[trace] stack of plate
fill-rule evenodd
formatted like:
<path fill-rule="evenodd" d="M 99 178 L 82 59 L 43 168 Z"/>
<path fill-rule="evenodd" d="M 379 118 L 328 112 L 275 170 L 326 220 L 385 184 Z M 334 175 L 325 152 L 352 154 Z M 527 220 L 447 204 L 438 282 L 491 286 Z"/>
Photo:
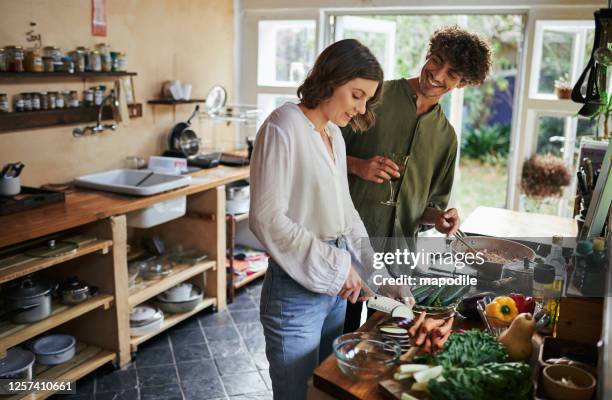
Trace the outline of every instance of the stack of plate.
<path fill-rule="evenodd" d="M 203 298 L 203 292 L 201 288 L 187 283 L 183 283 L 174 287 L 159 295 L 155 299 L 155 305 L 165 312 L 172 313 L 184 313 L 189 312 L 196 308 Z"/>
<path fill-rule="evenodd" d="M 377 326 L 377 330 L 381 336 L 385 337 L 385 338 L 394 340 L 400 344 L 402 352 L 406 352 L 412 345 L 412 338 L 409 333 L 409 329 L 412 325 L 412 320 L 404 318 L 391 317 L 384 320 Z"/>
<path fill-rule="evenodd" d="M 143 336 L 158 331 L 162 326 L 164 318 L 163 312 L 160 309 L 152 307 L 148 305 L 141 305 L 134 307 L 130 313 L 130 336 Z"/>

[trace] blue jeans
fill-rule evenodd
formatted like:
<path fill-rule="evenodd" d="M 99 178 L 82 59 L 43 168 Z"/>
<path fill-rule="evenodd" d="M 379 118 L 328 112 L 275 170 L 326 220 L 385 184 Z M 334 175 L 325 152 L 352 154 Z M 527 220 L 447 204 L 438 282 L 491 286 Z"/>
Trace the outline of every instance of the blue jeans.
<path fill-rule="evenodd" d="M 260 318 L 263 326 L 266 343 L 266 355 L 270 365 L 269 370 L 273 388 L 273 396 L 275 400 L 295 400 L 306 399 L 307 383 L 316 367 L 333 352 L 332 343 L 334 339 L 342 334 L 347 301 L 337 296 L 330 296 L 309 291 L 295 281 L 271 259 L 263 284 L 260 307 Z M 333 245 L 343 248 L 345 247 L 342 241 L 334 241 Z"/>

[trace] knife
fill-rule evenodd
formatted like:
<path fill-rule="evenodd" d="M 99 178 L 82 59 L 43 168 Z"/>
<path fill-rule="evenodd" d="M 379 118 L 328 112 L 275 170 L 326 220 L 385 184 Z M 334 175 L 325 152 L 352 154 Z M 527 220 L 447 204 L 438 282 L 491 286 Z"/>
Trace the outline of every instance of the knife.
<path fill-rule="evenodd" d="M 21 162 L 19 162 L 13 165 L 13 176 L 14 178 L 18 177 L 21 173 L 21 172 L 25 165 Z"/>

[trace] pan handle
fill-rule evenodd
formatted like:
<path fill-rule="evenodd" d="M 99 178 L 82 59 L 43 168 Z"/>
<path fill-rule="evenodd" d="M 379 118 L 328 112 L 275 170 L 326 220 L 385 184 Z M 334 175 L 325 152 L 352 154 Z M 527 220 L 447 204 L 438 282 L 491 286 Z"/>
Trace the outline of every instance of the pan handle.
<path fill-rule="evenodd" d="M 199 112 L 199 108 L 200 108 L 199 104 L 197 105 L 196 105 L 194 110 L 193 112 L 187 121 L 187 125 L 190 125 L 190 123 L 194 116 Z"/>

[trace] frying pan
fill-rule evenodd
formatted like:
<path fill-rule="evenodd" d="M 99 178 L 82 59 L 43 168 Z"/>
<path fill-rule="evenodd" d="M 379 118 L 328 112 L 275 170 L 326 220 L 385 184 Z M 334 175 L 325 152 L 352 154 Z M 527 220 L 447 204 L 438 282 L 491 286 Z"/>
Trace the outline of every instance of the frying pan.
<path fill-rule="evenodd" d="M 535 260 L 536 254 L 532 249 L 520 243 L 511 240 L 482 236 L 470 236 L 462 238 L 477 251 L 490 251 L 494 250 L 499 253 L 503 253 L 504 257 L 511 257 L 517 259 L 522 259 L 527 258 L 531 261 Z M 502 270 L 504 264 L 485 260 L 484 264 L 471 264 L 470 267 L 475 269 L 485 278 L 495 280 L 500 278 Z M 451 244 L 451 249 L 453 253 L 465 253 L 470 252 L 464 244 L 455 239 Z"/>
<path fill-rule="evenodd" d="M 195 156 L 199 154 L 199 149 L 200 143 L 196 133 L 191 127 L 191 120 L 199 111 L 199 105 L 196 106 L 194 111 L 186 122 L 181 122 L 175 125 L 172 130 L 169 137 L 169 146 L 170 150 L 179 151 L 183 152 L 187 158 Z"/>

